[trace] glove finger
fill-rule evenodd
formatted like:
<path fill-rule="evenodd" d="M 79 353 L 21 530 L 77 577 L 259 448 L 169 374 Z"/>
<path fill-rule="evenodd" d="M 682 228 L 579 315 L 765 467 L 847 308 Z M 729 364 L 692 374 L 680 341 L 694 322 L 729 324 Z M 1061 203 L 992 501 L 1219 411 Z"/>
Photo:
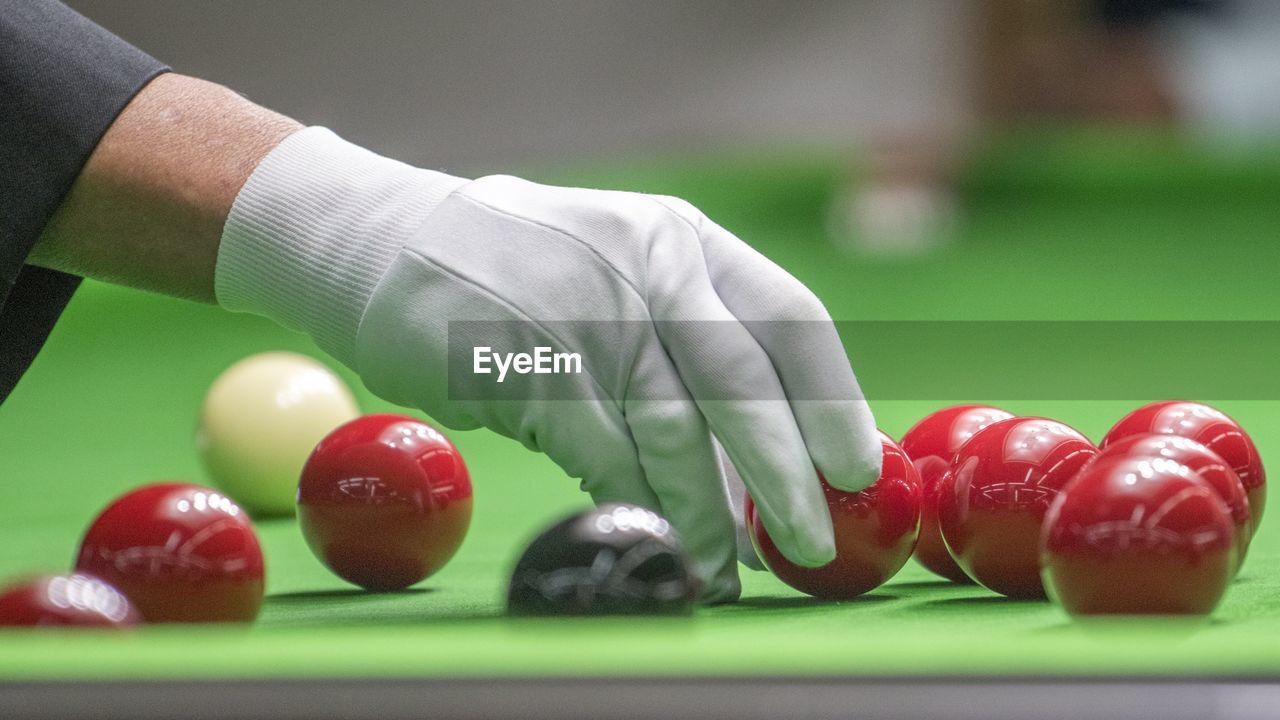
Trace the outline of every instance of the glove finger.
<path fill-rule="evenodd" d="M 850 491 L 860 490 L 875 482 L 880 473 L 881 445 L 872 413 L 854 374 L 846 352 L 830 316 L 818 298 L 790 274 L 722 228 L 707 221 L 701 235 L 712 285 L 728 310 L 743 323 L 769 358 L 791 403 L 792 412 L 815 464 L 834 487 Z"/>
<path fill-rule="evenodd" d="M 521 438 L 525 445 L 543 452 L 569 475 L 580 480 L 581 489 L 590 494 L 594 503 L 616 502 L 634 504 L 661 512 L 661 501 L 648 485 L 635 444 L 620 410 L 613 403 L 582 401 L 529 401 L 526 418 L 535 418 L 528 425 Z"/>
<path fill-rule="evenodd" d="M 640 452 L 640 459 L 650 486 L 660 499 L 663 514 L 679 532 L 703 582 L 702 600 L 709 602 L 735 601 L 740 593 L 733 517 L 708 427 L 693 402 L 640 402 L 627 404 L 627 417 Z"/>
<path fill-rule="evenodd" d="M 652 352 L 644 353 L 633 369 L 632 385 L 651 393 L 661 391 L 661 399 L 628 398 L 623 409 L 649 485 L 659 498 L 664 515 L 681 535 L 703 582 L 702 600 L 709 602 L 733 601 L 739 595 L 733 515 L 709 429 L 697 406 L 685 391 L 668 358 L 661 350 L 654 337 Z"/>
<path fill-rule="evenodd" d="M 733 516 L 738 561 L 751 570 L 762 571 L 767 569 L 757 554 L 746 527 L 744 502 L 747 491 L 740 474 L 735 467 L 719 441 L 713 438 L 713 444 L 716 450 L 724 479 L 724 484 Z"/>
<path fill-rule="evenodd" d="M 659 272 L 652 272 L 654 327 L 682 382 L 735 465 L 755 501 L 764 525 L 785 556 L 803 566 L 821 566 L 833 559 L 835 551 L 831 520 L 815 467 L 768 356 L 722 304 L 710 284 L 701 261 L 701 248 L 695 244 L 691 251 L 687 246 L 672 248 Z"/>

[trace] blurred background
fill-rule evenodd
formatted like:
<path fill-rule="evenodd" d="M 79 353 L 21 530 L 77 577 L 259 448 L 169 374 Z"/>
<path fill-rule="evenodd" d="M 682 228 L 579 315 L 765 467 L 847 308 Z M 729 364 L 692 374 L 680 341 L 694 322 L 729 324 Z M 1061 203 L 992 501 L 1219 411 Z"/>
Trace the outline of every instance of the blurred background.
<path fill-rule="evenodd" d="M 965 49 L 954 29 L 973 25 L 965 3 L 928 0 L 897 3 L 832 0 L 798 3 L 781 0 L 622 1 L 618 0 L 343 1 L 339 0 L 227 1 L 212 3 L 196 0 L 73 0 L 70 5 L 181 71 L 223 82 L 260 102 L 310 123 L 332 125 L 356 140 L 413 162 L 477 172 L 518 162 L 748 142 L 812 142 L 839 147 L 852 145 L 860 135 L 910 123 L 942 125 L 962 102 L 962 71 L 954 61 Z"/>
<path fill-rule="evenodd" d="M 218 81 L 306 123 L 327 125 L 355 141 L 409 162 L 468 175 L 646 158 L 672 158 L 732 148 L 822 152 L 841 159 L 846 178 L 829 199 L 827 233 L 844 248 L 875 255 L 924 253 L 957 237 L 965 182 L 994 137 L 1007 139 L 1014 129 L 1040 128 L 1039 137 L 1020 135 L 1018 154 L 1033 154 L 1064 127 L 1136 128 L 1174 143 L 1195 143 L 1205 152 L 1251 156 L 1280 129 L 1280 3 L 1264 0 L 814 0 L 721 0 L 632 2 L 588 0 L 442 2 L 308 0 L 202 2 L 195 0 L 72 0 L 69 4 L 183 72 Z"/>

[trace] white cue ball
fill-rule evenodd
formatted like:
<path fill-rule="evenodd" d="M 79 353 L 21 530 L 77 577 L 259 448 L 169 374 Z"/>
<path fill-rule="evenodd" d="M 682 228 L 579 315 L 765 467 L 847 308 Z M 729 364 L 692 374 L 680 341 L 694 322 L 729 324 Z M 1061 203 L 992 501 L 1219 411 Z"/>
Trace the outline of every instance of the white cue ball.
<path fill-rule="evenodd" d="M 228 368 L 212 383 L 201 408 L 196 440 L 203 464 L 212 482 L 251 513 L 260 516 L 282 516 L 294 514 L 300 472 L 316 444 L 338 426 L 361 415 L 350 389 L 328 367 L 309 357 L 287 352 L 268 352 L 247 357 Z"/>

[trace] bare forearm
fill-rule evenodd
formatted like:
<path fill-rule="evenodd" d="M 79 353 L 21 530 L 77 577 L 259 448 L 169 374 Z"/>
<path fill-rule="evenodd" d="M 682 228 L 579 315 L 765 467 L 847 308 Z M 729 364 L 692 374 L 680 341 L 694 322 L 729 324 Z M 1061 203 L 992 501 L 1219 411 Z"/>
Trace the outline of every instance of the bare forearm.
<path fill-rule="evenodd" d="M 103 138 L 28 258 L 32 264 L 175 296 L 213 302 L 214 270 L 222 228 L 236 195 L 260 160 L 286 137 L 301 127 L 297 122 L 250 102 L 221 86 L 175 73 L 158 76 L 128 105 Z"/>

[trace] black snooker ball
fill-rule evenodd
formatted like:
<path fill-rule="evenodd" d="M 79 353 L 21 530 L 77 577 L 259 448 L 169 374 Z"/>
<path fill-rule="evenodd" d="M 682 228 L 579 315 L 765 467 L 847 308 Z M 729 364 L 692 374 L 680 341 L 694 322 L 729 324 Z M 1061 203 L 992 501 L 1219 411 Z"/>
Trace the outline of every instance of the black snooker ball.
<path fill-rule="evenodd" d="M 688 615 L 692 610 L 698 586 L 690 561 L 679 539 L 663 517 L 645 508 L 623 504 L 604 504 L 592 510 L 577 513 L 553 525 L 532 541 L 515 566 L 508 589 L 508 612 L 513 616 L 539 616 Z"/>

